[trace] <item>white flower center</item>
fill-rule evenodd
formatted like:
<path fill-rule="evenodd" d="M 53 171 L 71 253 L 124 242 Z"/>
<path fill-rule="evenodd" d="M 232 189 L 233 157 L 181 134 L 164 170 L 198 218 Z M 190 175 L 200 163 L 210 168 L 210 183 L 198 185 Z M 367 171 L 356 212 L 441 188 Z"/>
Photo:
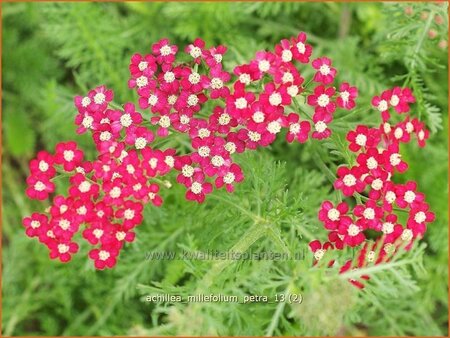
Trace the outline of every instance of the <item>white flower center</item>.
<path fill-rule="evenodd" d="M 394 230 L 394 224 L 390 222 L 386 222 L 382 224 L 382 232 L 385 234 L 389 234 L 393 232 Z"/>
<path fill-rule="evenodd" d="M 107 131 L 102 131 L 104 132 L 101 132 L 99 137 L 100 141 L 104 141 L 102 142 L 108 141 L 110 140 L 112 135 L 111 134 L 111 133 Z"/>
<path fill-rule="evenodd" d="M 292 96 L 290 97 L 295 97 L 299 92 L 299 88 L 295 85 L 292 85 L 288 87 L 287 90 L 288 95 Z"/>
<path fill-rule="evenodd" d="M 158 163 L 158 159 L 155 158 L 151 158 L 148 162 L 151 168 L 154 169 L 156 168 Z"/>
<path fill-rule="evenodd" d="M 409 241 L 413 238 L 413 234 L 411 230 L 409 229 L 404 229 L 402 233 L 401 238 L 404 241 Z"/>
<path fill-rule="evenodd" d="M 349 100 L 350 94 L 348 91 L 344 91 L 340 93 L 340 96 L 343 101 L 346 102 Z"/>
<path fill-rule="evenodd" d="M 224 147 L 226 151 L 227 151 L 231 154 L 235 153 L 236 149 L 236 147 L 235 143 L 231 142 L 227 142 Z"/>
<path fill-rule="evenodd" d="M 36 229 L 40 227 L 41 223 L 39 221 L 35 220 L 33 220 L 32 222 L 31 220 L 30 226 L 34 229 Z"/>
<path fill-rule="evenodd" d="M 212 157 L 211 162 L 214 165 L 212 166 L 218 167 L 222 166 L 225 162 L 225 160 L 220 156 L 216 155 Z"/>
<path fill-rule="evenodd" d="M 45 184 L 40 181 L 39 181 L 35 183 L 34 188 L 37 191 L 41 191 L 45 190 L 46 187 Z"/>
<path fill-rule="evenodd" d="M 82 101 L 81 102 L 82 107 L 87 107 L 91 102 L 90 98 L 88 97 L 83 97 Z"/>
<path fill-rule="evenodd" d="M 265 118 L 264 112 L 263 114 L 261 111 L 256 111 L 252 116 L 253 121 L 257 123 L 261 123 L 264 122 Z"/>
<path fill-rule="evenodd" d="M 194 168 L 192 166 L 188 165 L 184 165 L 182 168 L 182 174 L 183 176 L 188 178 L 193 176 L 194 172 Z"/>
<path fill-rule="evenodd" d="M 283 74 L 282 81 L 284 83 L 292 82 L 294 81 L 294 77 L 292 73 L 288 72 L 286 72 Z"/>
<path fill-rule="evenodd" d="M 199 83 L 201 78 L 199 73 L 194 72 L 189 75 L 188 79 L 191 84 L 197 84 Z"/>
<path fill-rule="evenodd" d="M 231 118 L 229 114 L 225 113 L 221 114 L 218 120 L 219 124 L 222 125 L 228 125 L 231 120 Z"/>
<path fill-rule="evenodd" d="M 91 128 L 94 120 L 93 117 L 89 116 L 85 116 L 82 121 L 82 124 L 84 128 L 89 129 Z"/>
<path fill-rule="evenodd" d="M 203 146 L 198 149 L 198 153 L 201 157 L 205 158 L 205 157 L 209 156 L 210 152 L 210 148 L 206 146 Z"/>
<path fill-rule="evenodd" d="M 191 191 L 195 194 L 200 194 L 202 190 L 202 185 L 198 182 L 194 182 L 191 186 Z"/>
<path fill-rule="evenodd" d="M 375 217 L 375 213 L 374 209 L 370 208 L 366 208 L 363 213 L 364 218 L 371 220 L 373 220 Z"/>
<path fill-rule="evenodd" d="M 65 161 L 69 162 L 73 160 L 75 155 L 73 151 L 71 150 L 65 150 L 63 153 L 63 157 Z"/>
<path fill-rule="evenodd" d="M 323 249 L 319 249 L 314 252 L 314 256 L 315 260 L 319 261 L 320 260 L 321 260 L 324 255 L 325 251 Z"/>
<path fill-rule="evenodd" d="M 249 74 L 245 73 L 244 73 L 239 76 L 239 81 L 244 84 L 247 85 L 251 83 L 251 78 Z"/>
<path fill-rule="evenodd" d="M 367 141 L 367 137 L 363 134 L 358 134 L 356 137 L 355 141 L 357 145 L 364 147 L 365 146 Z"/>
<path fill-rule="evenodd" d="M 123 231 L 120 231 L 116 233 L 116 239 L 119 241 L 123 241 L 125 239 L 126 235 L 127 234 Z"/>
<path fill-rule="evenodd" d="M 400 164 L 401 160 L 401 155 L 397 153 L 393 153 L 395 154 L 391 154 L 389 159 L 390 163 L 392 166 L 396 166 Z"/>
<path fill-rule="evenodd" d="M 327 214 L 328 218 L 332 221 L 338 221 L 340 217 L 340 213 L 338 209 L 333 208 L 329 210 Z"/>
<path fill-rule="evenodd" d="M 146 76 L 141 76 L 136 79 L 136 85 L 140 88 L 144 87 L 148 84 L 148 80 Z"/>
<path fill-rule="evenodd" d="M 385 195 L 385 200 L 390 204 L 392 204 L 396 199 L 396 194 L 392 191 L 387 191 Z"/>
<path fill-rule="evenodd" d="M 202 129 L 199 129 L 198 133 L 199 137 L 203 139 L 204 138 L 209 137 L 211 133 L 209 129 L 205 128 L 200 128 Z"/>
<path fill-rule="evenodd" d="M 355 236 L 359 234 L 360 233 L 360 229 L 357 225 L 353 224 L 351 224 L 348 229 L 347 231 L 349 236 Z"/>
<path fill-rule="evenodd" d="M 194 106 L 198 104 L 199 100 L 197 96 L 198 95 L 192 94 L 190 95 L 189 96 L 187 102 L 190 107 Z"/>
<path fill-rule="evenodd" d="M 320 133 L 323 133 L 327 128 L 327 127 L 326 123 L 322 121 L 317 121 L 319 122 L 315 123 L 315 130 Z"/>
<path fill-rule="evenodd" d="M 391 125 L 387 122 L 386 121 L 383 125 L 383 129 L 385 134 L 389 134 L 391 131 Z"/>
<path fill-rule="evenodd" d="M 132 123 L 133 122 L 131 117 L 130 114 L 126 113 L 127 114 L 123 114 L 120 119 L 120 122 L 123 127 L 129 127 Z"/>
<path fill-rule="evenodd" d="M 130 220 L 134 218 L 135 214 L 134 210 L 130 209 L 126 209 L 124 213 L 124 217 L 126 220 Z"/>
<path fill-rule="evenodd" d="M 399 127 L 395 129 L 394 134 L 394 135 L 396 139 L 400 139 L 403 135 L 403 129 Z"/>
<path fill-rule="evenodd" d="M 89 191 L 91 187 L 91 183 L 90 183 L 87 181 L 83 181 L 79 186 L 79 188 L 80 192 L 84 193 Z"/>
<path fill-rule="evenodd" d="M 282 102 L 282 98 L 280 94 L 276 92 L 274 93 L 272 93 L 269 98 L 269 103 L 273 106 L 277 106 L 281 104 Z"/>
<path fill-rule="evenodd" d="M 416 194 L 412 191 L 408 190 L 410 191 L 406 191 L 404 195 L 404 199 L 407 203 L 411 203 L 415 200 L 416 196 Z"/>
<path fill-rule="evenodd" d="M 355 176 L 351 174 L 348 174 L 344 176 L 343 181 L 344 184 L 349 187 L 354 186 L 356 184 L 356 180 Z"/>
<path fill-rule="evenodd" d="M 167 56 L 171 54 L 171 48 L 167 45 L 165 45 L 160 48 L 160 54 L 163 56 Z"/>
<path fill-rule="evenodd" d="M 188 116 L 184 114 L 180 116 L 180 123 L 183 124 L 187 124 L 191 121 L 190 120 L 189 116 Z"/>
<path fill-rule="evenodd" d="M 375 179 L 372 183 L 371 186 L 374 190 L 379 191 L 383 186 L 383 181 L 380 179 L 379 178 Z"/>
<path fill-rule="evenodd" d="M 152 94 L 151 94 L 148 99 L 148 103 L 150 106 L 154 106 L 156 105 L 158 101 L 158 97 L 156 95 Z"/>
<path fill-rule="evenodd" d="M 377 108 L 380 112 L 386 111 L 388 108 L 388 104 L 386 100 L 381 100 L 378 105 Z"/>
<path fill-rule="evenodd" d="M 371 169 L 376 169 L 378 167 L 378 163 L 374 157 L 372 156 L 367 159 L 366 164 L 368 168 L 368 169 L 373 170 Z"/>
<path fill-rule="evenodd" d="M 69 250 L 69 246 L 65 244 L 58 244 L 58 251 L 60 254 L 64 254 L 68 252 Z"/>
<path fill-rule="evenodd" d="M 219 78 L 212 78 L 211 81 L 211 88 L 214 89 L 221 89 L 223 86 L 223 81 Z"/>
<path fill-rule="evenodd" d="M 148 62 L 144 61 L 142 61 L 138 64 L 138 69 L 141 71 L 145 71 L 143 70 L 147 69 L 148 65 Z"/>
<path fill-rule="evenodd" d="M 283 62 L 287 62 L 286 63 L 291 61 L 292 59 L 292 52 L 289 50 L 285 49 L 284 51 L 283 49 L 282 55 L 281 57 Z"/>
<path fill-rule="evenodd" d="M 49 166 L 47 162 L 43 160 L 40 161 L 38 166 L 40 171 L 45 172 L 49 169 Z"/>
<path fill-rule="evenodd" d="M 86 215 L 87 211 L 87 208 L 84 206 L 80 206 L 77 210 L 77 214 L 82 215 Z"/>
<path fill-rule="evenodd" d="M 249 131 L 248 135 L 251 141 L 256 142 L 260 141 L 261 139 L 261 134 L 257 132 L 251 131 Z"/>
<path fill-rule="evenodd" d="M 261 72 L 266 72 L 270 69 L 270 65 L 269 61 L 265 60 L 262 60 L 258 62 L 258 67 Z"/>
<path fill-rule="evenodd" d="M 172 83 L 175 79 L 175 74 L 173 72 L 169 71 L 164 74 L 164 81 L 167 83 Z"/>
<path fill-rule="evenodd" d="M 426 215 L 423 211 L 419 211 L 419 212 L 415 214 L 414 219 L 418 224 L 423 223 L 426 219 Z"/>
<path fill-rule="evenodd" d="M 422 129 L 418 134 L 419 139 L 422 140 L 424 139 L 425 135 L 424 131 Z"/>
<path fill-rule="evenodd" d="M 197 58 L 201 56 L 202 54 L 202 52 L 200 48 L 196 46 L 193 46 L 190 51 L 190 55 L 194 58 Z"/>
<path fill-rule="evenodd" d="M 396 95 L 394 95 L 391 97 L 390 104 L 395 107 L 396 106 L 399 104 L 399 100 L 400 101 L 398 96 Z"/>
<path fill-rule="evenodd" d="M 139 183 L 138 183 L 134 185 L 133 188 L 134 191 L 139 191 L 142 187 L 143 186 Z"/>
<path fill-rule="evenodd" d="M 414 130 L 414 126 L 411 122 L 407 122 L 406 127 L 407 134 L 408 132 L 409 134 L 413 132 Z"/>
<path fill-rule="evenodd" d="M 104 231 L 101 229 L 96 229 L 93 231 L 93 235 L 98 239 L 103 235 Z"/>
<path fill-rule="evenodd" d="M 147 140 L 143 137 L 137 137 L 135 141 L 135 145 L 136 149 L 141 149 L 145 148 L 145 147 L 147 144 Z"/>
<path fill-rule="evenodd" d="M 131 164 L 127 164 L 126 169 L 127 172 L 132 175 L 132 173 L 133 175 L 135 171 L 135 167 Z"/>
<path fill-rule="evenodd" d="M 94 98 L 94 102 L 97 104 L 101 104 L 105 102 L 106 96 L 102 93 L 98 93 L 96 94 L 95 94 Z"/>
<path fill-rule="evenodd" d="M 289 129 L 290 133 L 294 134 L 298 134 L 300 131 L 300 124 L 298 123 L 294 123 L 290 125 Z"/>
<path fill-rule="evenodd" d="M 319 71 L 321 74 L 325 76 L 329 74 L 330 72 L 331 71 L 329 66 L 325 64 L 324 64 L 320 66 Z"/>
<path fill-rule="evenodd" d="M 121 196 L 121 189 L 118 187 L 114 187 L 109 193 L 110 197 L 115 198 L 117 198 Z"/>
<path fill-rule="evenodd" d="M 168 166 L 172 168 L 174 165 L 175 160 L 173 156 L 166 156 L 165 161 L 165 162 Z"/>
<path fill-rule="evenodd" d="M 165 115 L 164 115 L 160 117 L 159 124 L 162 128 L 168 128 L 170 126 L 171 122 L 169 116 Z"/>
<path fill-rule="evenodd" d="M 99 259 L 103 261 L 107 260 L 110 256 L 110 253 L 108 251 L 102 250 L 99 253 Z"/>
<path fill-rule="evenodd" d="M 232 172 L 228 172 L 224 177 L 223 179 L 226 184 L 230 184 L 234 182 L 235 178 L 235 176 Z"/>
<path fill-rule="evenodd" d="M 235 104 L 236 108 L 239 109 L 245 109 L 247 106 L 247 100 L 245 98 L 241 97 L 241 98 L 236 99 Z"/>
<path fill-rule="evenodd" d="M 325 94 L 321 94 L 318 99 L 317 101 L 319 106 L 322 107 L 326 107 L 328 105 L 330 101 L 329 96 Z"/>
<path fill-rule="evenodd" d="M 169 101 L 167 102 L 171 105 L 174 105 L 175 104 L 177 100 L 177 96 L 174 94 L 173 94 L 169 96 L 167 100 Z"/>
<path fill-rule="evenodd" d="M 300 54 L 304 54 L 306 50 L 306 47 L 304 43 L 302 42 L 298 42 L 296 45 L 297 49 Z"/>
<path fill-rule="evenodd" d="M 277 121 L 271 121 L 267 126 L 267 130 L 272 134 L 276 134 L 280 132 L 281 130 L 281 124 Z"/>
<path fill-rule="evenodd" d="M 219 63 L 222 61 L 222 54 L 216 54 L 213 56 L 216 62 Z"/>
<path fill-rule="evenodd" d="M 65 219 L 61 219 L 58 224 L 60 228 L 64 230 L 65 231 L 67 231 L 68 230 L 70 226 L 70 222 L 69 221 Z"/>

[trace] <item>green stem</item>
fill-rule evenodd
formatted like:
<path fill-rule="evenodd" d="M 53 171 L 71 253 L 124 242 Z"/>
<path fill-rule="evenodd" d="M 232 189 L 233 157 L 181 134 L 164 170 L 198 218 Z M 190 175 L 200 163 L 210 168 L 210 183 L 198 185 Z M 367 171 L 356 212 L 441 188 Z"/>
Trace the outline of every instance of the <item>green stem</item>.
<path fill-rule="evenodd" d="M 267 233 L 267 227 L 259 223 L 254 223 L 231 248 L 228 253 L 235 254 L 241 254 L 245 252 L 253 244 Z M 223 260 L 215 263 L 205 276 L 203 278 L 203 283 L 198 284 L 206 287 L 210 287 L 213 283 L 214 280 L 223 270 L 234 262 L 234 260 L 229 259 L 227 260 Z"/>
<path fill-rule="evenodd" d="M 291 253 L 288 247 L 284 241 L 281 237 L 279 231 L 275 231 L 275 229 L 271 226 L 270 226 L 266 229 L 268 229 L 268 234 L 274 241 L 276 245 L 290 257 L 291 257 Z"/>
<path fill-rule="evenodd" d="M 270 323 L 269 327 L 267 328 L 265 336 L 269 337 L 273 336 L 274 331 L 277 327 L 281 316 L 285 307 L 286 303 L 284 300 L 283 302 L 279 302 L 277 306 L 274 314 Z M 286 299 L 291 289 L 290 284 L 286 290 L 285 290 L 284 294 Z"/>

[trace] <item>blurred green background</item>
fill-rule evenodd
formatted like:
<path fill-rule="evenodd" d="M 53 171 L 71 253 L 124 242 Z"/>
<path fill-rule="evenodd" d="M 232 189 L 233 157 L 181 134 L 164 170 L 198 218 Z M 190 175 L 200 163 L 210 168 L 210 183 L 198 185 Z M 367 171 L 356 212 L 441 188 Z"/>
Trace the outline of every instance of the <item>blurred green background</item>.
<path fill-rule="evenodd" d="M 448 299 L 448 129 L 447 6 L 434 3 L 224 3 L 137 3 L 2 3 L 3 34 L 2 159 L 2 223 L 3 227 L 2 328 L 4 335 L 143 335 L 172 334 L 195 335 L 312 335 L 316 334 L 377 335 L 447 335 Z M 73 97 L 101 84 L 114 89 L 116 103 L 137 98 L 127 87 L 129 57 L 135 52 L 147 53 L 152 43 L 165 36 L 182 46 L 200 36 L 210 44 L 226 44 L 229 48 L 225 64 L 228 69 L 251 58 L 257 50 L 270 48 L 282 38 L 295 35 L 304 30 L 314 47 L 313 57 L 328 55 L 339 70 L 339 78 L 359 87 L 361 108 L 352 117 L 336 123 L 337 135 L 328 146 L 336 150 L 346 130 L 361 122 L 376 125 L 378 116 L 367 104 L 372 96 L 391 86 L 406 83 L 412 87 L 418 99 L 414 114 L 424 120 L 432 132 L 427 147 L 420 150 L 414 143 L 402 149 L 411 167 L 402 180 L 415 179 L 438 217 L 425 237 L 426 249 L 411 265 L 424 266 L 425 272 L 410 266 L 387 272 L 364 294 L 348 290 L 347 283 L 323 283 L 318 275 L 295 263 L 258 262 L 238 263 L 216 276 L 210 289 L 224 294 L 267 293 L 296 288 L 304 293 L 305 303 L 299 306 L 198 304 L 152 305 L 144 302 L 142 296 L 150 292 L 190 292 L 207 289 L 204 276 L 211 266 L 206 263 L 179 261 L 145 261 L 143 252 L 151 250 L 229 248 L 249 225 L 231 205 L 241 205 L 250 210 L 261 208 L 265 216 L 275 218 L 290 250 L 305 250 L 311 231 L 322 239 L 324 234 L 315 220 L 317 209 L 324 198 L 332 198 L 329 182 L 312 155 L 314 145 L 288 145 L 282 140 L 256 156 L 245 156 L 242 161 L 249 177 L 233 196 L 217 195 L 229 204 L 213 199 L 201 206 L 185 203 L 181 189 L 176 187 L 165 193 L 166 203 L 161 209 L 147 207 L 145 222 L 137 231 L 138 239 L 122 253 L 117 267 L 111 271 L 95 272 L 86 256 L 86 244 L 69 265 L 49 260 L 46 248 L 25 236 L 21 222 L 22 217 L 44 207 L 27 199 L 24 193 L 28 162 L 39 149 L 52 150 L 58 141 L 76 139 L 91 156 L 95 150 L 88 136 L 75 135 Z M 318 152 L 333 172 L 339 159 L 321 148 Z M 263 239 L 257 248 L 271 248 L 271 239 Z"/>

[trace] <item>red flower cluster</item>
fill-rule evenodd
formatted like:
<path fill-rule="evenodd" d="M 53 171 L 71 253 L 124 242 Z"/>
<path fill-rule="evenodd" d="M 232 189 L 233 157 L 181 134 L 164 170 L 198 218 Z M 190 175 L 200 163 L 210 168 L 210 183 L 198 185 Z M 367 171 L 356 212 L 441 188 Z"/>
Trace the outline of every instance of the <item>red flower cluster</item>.
<path fill-rule="evenodd" d="M 98 269 L 113 267 L 124 243 L 134 241 L 134 230 L 143 220 L 143 206 L 150 202 L 157 206 L 163 204 L 159 192 L 163 176 L 174 170 L 178 173 L 176 181 L 186 187 L 186 199 L 201 203 L 214 187 L 233 192 L 235 184 L 244 179 L 241 168 L 233 159 L 233 154 L 270 145 L 284 128 L 287 141 L 305 142 L 309 137 L 321 139 L 331 136 L 329 126 L 336 108 L 353 109 L 358 90 L 346 83 L 341 84 L 338 93 L 332 85 L 337 71 L 329 58 L 321 57 L 311 62 L 315 73 L 311 80 L 318 84 L 310 93 L 306 93 L 303 78 L 297 66 L 309 64 L 312 50 L 303 32 L 296 37 L 283 40 L 271 51 L 258 51 L 252 61 L 234 68 L 235 81 L 231 83 L 232 74 L 223 69 L 222 60 L 227 48 L 223 46 L 205 48 L 205 43 L 198 39 L 184 49 L 192 61 L 185 63 L 176 62 L 178 47 L 164 39 L 152 45 L 152 54 L 142 55 L 136 54 L 131 57 L 129 87 L 137 90 L 140 111 L 130 102 L 120 108 L 112 102 L 114 93 L 103 86 L 97 87 L 84 96 L 75 97 L 77 133 L 91 132 L 98 154 L 94 161 L 87 161 L 74 141 L 57 145 L 54 153 L 41 152 L 30 164 L 27 193 L 30 198 L 41 200 L 53 198 L 53 204 L 43 214 L 35 213 L 23 221 L 28 236 L 37 238 L 50 249 L 50 256 L 66 263 L 79 248 L 72 238 L 83 225 L 82 235 L 94 248 L 88 253 Z M 187 154 L 177 154 L 175 148 L 159 149 L 151 144 L 157 138 L 164 138 L 174 133 L 184 133 L 193 151 Z M 299 95 L 306 95 L 308 104 L 314 107 L 314 115 L 301 117 L 289 107 Z M 69 176 L 68 196 L 56 195 L 53 181 L 58 173 Z M 212 113 L 203 110 L 207 101 L 214 102 Z"/>
<path fill-rule="evenodd" d="M 427 223 L 434 221 L 435 215 L 429 211 L 429 206 L 425 201 L 425 195 L 418 191 L 416 182 L 410 181 L 405 184 L 396 184 L 392 179 L 395 174 L 405 172 L 409 166 L 402 159 L 399 149 L 399 145 L 410 141 L 414 133 L 420 147 L 424 146 L 429 134 L 422 123 L 416 119 L 411 119 L 408 113 L 410 109 L 409 104 L 416 101 L 409 89 L 396 87 L 373 98 L 372 103 L 381 113 L 383 122 L 378 128 L 372 128 L 362 125 L 357 126 L 355 130 L 348 132 L 347 137 L 350 150 L 356 154 L 356 165 L 351 167 L 341 166 L 337 169 L 337 178 L 334 185 L 345 197 L 355 196 L 363 204 L 358 204 L 351 209 L 348 203 L 342 202 L 336 205 L 329 201 L 323 202 L 318 217 L 328 232 L 328 241 L 323 244 L 317 240 L 310 242 L 310 249 L 314 252 L 315 263 L 321 259 L 326 250 L 342 249 L 346 246 L 353 247 L 362 247 L 357 255 L 356 260 L 349 260 L 341 267 L 340 272 L 363 267 L 370 263 L 377 264 L 387 261 L 401 246 L 408 250 L 412 245 L 414 240 L 422 238 L 426 230 Z M 391 107 L 399 114 L 406 114 L 406 119 L 392 126 L 389 122 Z M 398 212 L 406 212 L 408 216 L 405 225 L 400 224 Z M 369 240 L 366 236 L 367 230 L 379 234 L 375 242 Z M 358 287 L 363 287 L 362 281 L 350 280 Z M 361 276 L 363 280 L 369 276 Z"/>

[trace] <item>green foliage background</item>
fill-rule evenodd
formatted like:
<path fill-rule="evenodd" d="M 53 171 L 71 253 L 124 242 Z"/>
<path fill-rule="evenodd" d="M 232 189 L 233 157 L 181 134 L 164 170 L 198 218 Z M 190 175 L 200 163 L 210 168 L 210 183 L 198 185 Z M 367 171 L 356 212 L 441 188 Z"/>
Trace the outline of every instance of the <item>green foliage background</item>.
<path fill-rule="evenodd" d="M 397 4 L 393 3 L 174 3 L 2 3 L 3 35 L 3 67 L 2 128 L 3 134 L 2 175 L 3 179 L 2 222 L 3 227 L 2 328 L 4 335 L 341 335 L 447 335 L 448 299 L 448 109 L 447 48 L 438 47 L 439 41 L 448 39 L 447 7 L 430 3 Z M 162 208 L 147 207 L 144 224 L 137 230 L 137 240 L 122 253 L 117 267 L 111 271 L 95 271 L 86 257 L 86 244 L 70 264 L 64 265 L 48 259 L 46 248 L 24 235 L 20 218 L 43 207 L 26 199 L 24 189 L 28 162 L 39 149 L 52 150 L 57 141 L 75 139 L 92 155 L 93 147 L 88 137 L 75 136 L 73 96 L 102 83 L 115 90 L 115 102 L 137 99 L 127 87 L 129 57 L 135 52 L 148 52 L 153 42 L 165 36 L 181 46 L 200 36 L 209 44 L 226 44 L 229 48 L 226 65 L 231 70 L 236 63 L 245 62 L 259 49 L 270 48 L 282 38 L 297 34 L 300 30 L 306 31 L 315 48 L 313 56 L 330 56 L 339 71 L 339 78 L 359 87 L 361 95 L 356 113 L 347 117 L 341 112 L 334 125 L 337 132 L 329 142 L 287 146 L 282 139 L 267 150 L 241 157 L 247 178 L 232 195 L 217 193 L 200 206 L 184 201 L 182 189 L 176 186 L 164 192 L 165 203 Z M 332 270 L 311 268 L 311 258 L 301 261 L 262 261 L 220 262 L 176 260 L 170 261 L 145 261 L 145 253 L 152 250 L 224 251 L 250 237 L 257 240 L 244 243 L 242 250 L 305 252 L 309 239 L 325 237 L 315 217 L 321 200 L 338 198 L 332 193 L 328 166 L 333 174 L 338 163 L 349 156 L 342 141 L 347 130 L 362 122 L 376 125 L 379 116 L 367 104 L 372 96 L 391 86 L 405 83 L 412 87 L 418 99 L 415 112 L 433 131 L 426 149 L 420 149 L 415 145 L 405 146 L 403 150 L 411 168 L 402 179 L 416 179 L 438 217 L 430 227 L 423 244 L 375 273 L 364 292 L 358 292 Z M 158 293 L 219 293 L 231 295 L 257 294 L 273 295 L 277 292 L 302 292 L 304 304 L 231 304 L 209 303 L 183 304 L 151 304 L 144 301 L 144 295 Z M 442 15 L 444 23 L 437 25 L 433 14 Z M 430 28 L 438 33 L 435 39 L 428 38 Z M 412 15 L 405 15 L 407 5 L 414 11 Z"/>

